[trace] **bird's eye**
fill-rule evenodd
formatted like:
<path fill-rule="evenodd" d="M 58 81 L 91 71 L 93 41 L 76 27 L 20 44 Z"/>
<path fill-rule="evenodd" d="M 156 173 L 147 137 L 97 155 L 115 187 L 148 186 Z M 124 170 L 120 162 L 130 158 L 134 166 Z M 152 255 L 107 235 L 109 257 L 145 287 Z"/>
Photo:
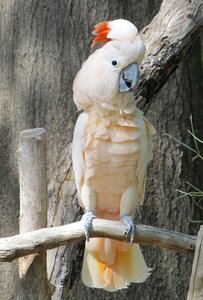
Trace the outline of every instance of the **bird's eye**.
<path fill-rule="evenodd" d="M 115 60 L 111 60 L 113 61 L 111 62 L 113 66 L 117 66 L 118 64 L 119 63 Z"/>

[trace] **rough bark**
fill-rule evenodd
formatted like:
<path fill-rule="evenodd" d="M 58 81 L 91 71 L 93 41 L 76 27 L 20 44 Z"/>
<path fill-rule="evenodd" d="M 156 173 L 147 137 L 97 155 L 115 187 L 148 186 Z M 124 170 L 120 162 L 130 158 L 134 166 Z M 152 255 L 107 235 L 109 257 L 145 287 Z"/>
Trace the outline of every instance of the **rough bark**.
<path fill-rule="evenodd" d="M 43 1 L 33 0 L 0 0 L 1 19 L 0 34 L 1 42 L 0 55 L 0 124 L 2 149 L 0 153 L 1 164 L 0 173 L 1 182 L 0 209 L 0 236 L 6 236 L 17 233 L 19 203 L 15 201 L 19 195 L 16 152 L 18 135 L 21 130 L 33 127 L 45 127 L 47 134 L 47 162 L 49 179 L 53 168 L 61 155 L 61 150 L 71 141 L 73 125 L 77 116 L 75 108 L 72 103 L 72 93 L 71 89 L 72 81 L 83 60 L 88 56 L 90 45 L 90 33 L 95 23 L 105 19 L 125 18 L 135 23 L 140 28 L 148 24 L 158 10 L 161 0 L 147 1 L 149 0 L 136 1 L 132 0 L 120 1 L 63 0 L 59 1 L 47 0 Z M 199 45 L 197 44 L 186 57 L 184 62 L 173 74 L 160 93 L 153 99 L 153 107 L 148 109 L 148 116 L 157 128 L 158 134 L 155 143 L 155 158 L 149 171 L 152 175 L 148 182 L 148 189 L 144 209 L 141 213 L 142 222 L 179 231 L 189 232 L 192 212 L 189 200 L 185 202 L 176 202 L 174 190 L 184 185 L 184 179 L 192 180 L 194 174 L 192 166 L 188 171 L 188 166 L 191 162 L 187 155 L 183 155 L 184 151 L 170 140 L 162 135 L 166 131 L 178 137 L 185 137 L 190 112 L 193 112 L 195 123 L 199 123 L 201 110 L 200 97 L 202 91 L 200 87 L 201 76 L 200 72 Z M 148 263 L 155 267 L 155 271 L 146 284 L 134 287 L 126 292 L 121 292 L 116 295 L 116 299 L 133 299 L 135 291 L 138 299 L 184 299 L 191 259 L 165 251 L 153 249 L 145 253 Z M 84 288 L 75 278 L 79 278 L 82 256 L 83 243 L 69 247 L 61 247 L 57 250 L 52 262 L 49 266 L 52 280 L 58 284 L 58 290 L 65 296 L 70 287 L 69 299 L 106 299 L 114 297 Z M 51 183 L 49 193 L 51 201 L 56 201 L 51 209 L 51 217 L 49 223 L 68 223 L 78 220 L 81 213 L 75 195 L 75 189 L 71 172 L 67 172 L 70 167 L 70 162 L 65 159 L 63 168 L 55 172 L 56 180 Z M 16 293 L 16 280 L 17 268 L 13 265 L 0 265 L 0 299 L 4 300 L 15 299 Z M 196 179 L 200 173 L 199 168 L 196 172 Z M 53 263 L 58 267 L 53 269 Z"/>
<path fill-rule="evenodd" d="M 150 23 L 149 25 L 142 30 L 143 37 L 147 50 L 146 55 L 141 67 L 144 69 L 140 83 L 135 93 L 135 99 L 139 100 L 140 99 L 145 100 L 145 104 L 153 101 L 152 98 L 163 85 L 178 66 L 184 56 L 191 47 L 195 40 L 200 34 L 201 30 L 203 27 L 203 4 L 201 0 L 191 1 L 170 1 L 164 0 L 162 4 L 159 12 Z"/>

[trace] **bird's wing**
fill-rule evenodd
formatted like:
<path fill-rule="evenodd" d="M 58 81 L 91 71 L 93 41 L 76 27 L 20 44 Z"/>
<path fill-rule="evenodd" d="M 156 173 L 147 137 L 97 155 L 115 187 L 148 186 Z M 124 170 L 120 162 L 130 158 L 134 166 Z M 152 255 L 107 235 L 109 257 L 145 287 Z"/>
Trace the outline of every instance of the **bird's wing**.
<path fill-rule="evenodd" d="M 88 120 L 88 114 L 84 112 L 82 113 L 81 113 L 77 120 L 74 131 L 72 147 L 72 155 L 73 169 L 75 177 L 75 180 L 79 198 L 80 198 L 80 193 L 85 170 L 85 165 L 83 156 L 84 146 L 84 140 L 85 130 Z"/>
<path fill-rule="evenodd" d="M 154 135 L 156 131 L 152 124 L 143 117 L 142 119 L 143 121 L 141 127 L 141 138 L 140 143 L 141 141 L 140 149 L 141 149 L 136 172 L 137 173 L 138 183 L 138 190 L 140 202 L 140 206 L 141 205 L 143 204 L 145 189 L 146 180 L 147 168 L 148 163 L 152 158 L 153 155 L 152 150 L 153 150 L 152 135 Z"/>

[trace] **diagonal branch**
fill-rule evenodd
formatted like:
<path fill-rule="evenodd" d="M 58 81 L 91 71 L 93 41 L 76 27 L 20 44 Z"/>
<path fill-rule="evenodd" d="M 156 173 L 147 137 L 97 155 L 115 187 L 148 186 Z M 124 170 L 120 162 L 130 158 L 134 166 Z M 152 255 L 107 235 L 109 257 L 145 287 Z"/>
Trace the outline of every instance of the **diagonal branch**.
<path fill-rule="evenodd" d="M 143 37 L 147 50 L 144 62 L 141 67 L 142 69 L 142 74 L 140 83 L 135 92 L 135 100 L 144 100 L 143 106 L 152 101 L 152 97 L 159 91 L 169 77 L 177 67 L 185 55 L 191 47 L 194 41 L 200 34 L 203 24 L 203 4 L 202 0 L 195 0 L 191 1 L 181 0 L 178 1 L 174 0 L 169 1 L 165 0 L 162 3 L 159 13 L 155 16 L 151 23 L 142 30 Z"/>
<path fill-rule="evenodd" d="M 81 221 L 57 227 L 45 228 L 22 234 L 0 239 L 0 262 L 10 261 L 23 256 L 38 252 L 42 250 L 52 249 L 68 243 L 68 244 L 86 239 L 83 228 L 83 223 Z M 134 241 L 140 244 L 150 245 L 154 245 L 168 249 L 174 250 L 179 252 L 192 253 L 194 252 L 196 241 L 196 237 L 176 232 L 149 226 L 141 225 L 136 225 L 136 237 Z M 129 241 L 128 237 L 125 235 L 126 227 L 124 224 L 118 221 L 112 221 L 100 219 L 95 219 L 91 230 L 90 237 L 106 237 L 124 241 Z"/>

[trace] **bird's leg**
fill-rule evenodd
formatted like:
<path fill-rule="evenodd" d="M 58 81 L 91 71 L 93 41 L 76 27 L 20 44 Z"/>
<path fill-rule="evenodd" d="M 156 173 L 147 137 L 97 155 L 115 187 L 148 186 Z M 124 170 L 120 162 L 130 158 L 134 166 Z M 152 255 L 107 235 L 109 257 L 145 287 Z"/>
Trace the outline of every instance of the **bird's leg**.
<path fill-rule="evenodd" d="M 83 215 L 81 220 L 82 220 L 84 228 L 86 239 L 86 241 L 89 241 L 90 230 L 91 228 L 93 219 L 96 218 L 96 217 L 93 212 L 93 211 L 90 210 L 90 211 L 85 212 L 84 215 Z"/>
<path fill-rule="evenodd" d="M 126 214 L 122 214 L 124 215 L 121 215 L 121 221 L 123 222 L 127 225 L 127 229 L 124 234 L 125 234 L 125 235 L 130 237 L 130 243 L 133 243 L 135 236 L 136 229 L 134 221 L 132 217 Z"/>
<path fill-rule="evenodd" d="M 134 221 L 132 216 L 134 216 L 136 209 L 138 205 L 138 195 L 137 188 L 133 186 L 130 186 L 122 195 L 120 205 L 120 213 L 121 221 L 123 221 L 127 226 L 127 230 L 125 231 L 125 235 L 128 235 L 130 238 L 130 243 L 133 243 L 133 241 L 135 237 L 136 229 Z"/>
<path fill-rule="evenodd" d="M 85 212 L 81 219 L 83 223 L 84 227 L 85 234 L 86 238 L 86 241 L 89 241 L 90 230 L 91 228 L 93 219 L 97 217 L 94 214 L 94 212 L 96 208 L 96 195 L 94 190 L 92 186 L 90 185 L 85 184 L 82 186 L 81 193 L 81 201 L 85 209 Z"/>

